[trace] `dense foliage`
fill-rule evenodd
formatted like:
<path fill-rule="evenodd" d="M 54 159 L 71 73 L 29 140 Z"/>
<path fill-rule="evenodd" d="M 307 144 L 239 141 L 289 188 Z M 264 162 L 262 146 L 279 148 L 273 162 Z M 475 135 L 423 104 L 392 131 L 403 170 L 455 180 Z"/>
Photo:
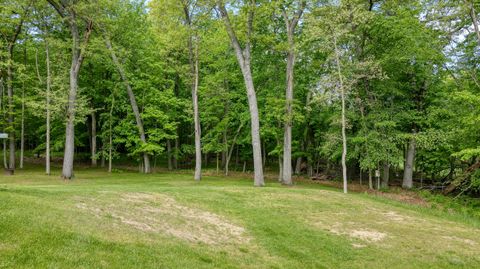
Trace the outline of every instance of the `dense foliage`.
<path fill-rule="evenodd" d="M 69 178 L 67 151 L 71 135 L 76 161 L 91 160 L 92 165 L 102 165 L 138 164 L 142 172 L 150 172 L 150 165 L 169 169 L 192 168 L 203 159 L 202 166 L 225 170 L 228 175 L 229 169 L 279 171 L 279 181 L 292 184 L 286 166 L 296 174 L 304 174 L 314 178 L 340 178 L 343 158 L 345 179 L 369 181 L 370 188 L 385 188 L 393 184 L 443 189 L 447 192 L 478 194 L 480 189 L 480 34 L 478 24 L 479 1 L 427 0 L 390 1 L 382 0 L 244 0 L 240 1 L 186 0 L 97 0 L 87 1 L 65 0 L 34 1 L 28 0 L 2 0 L 0 11 L 0 81 L 2 121 L 0 128 L 10 136 L 4 145 L 4 165 L 9 168 L 22 167 L 27 152 L 49 159 L 64 155 L 64 177 Z M 261 144 L 255 143 L 255 110 L 258 105 Z M 261 150 L 263 161 L 254 165 L 255 151 Z M 195 145 L 195 133 L 201 137 L 201 147 Z M 261 172 L 255 174 L 256 185 L 262 185 L 260 180 Z M 292 83 L 293 98 L 289 98 L 289 78 Z"/>

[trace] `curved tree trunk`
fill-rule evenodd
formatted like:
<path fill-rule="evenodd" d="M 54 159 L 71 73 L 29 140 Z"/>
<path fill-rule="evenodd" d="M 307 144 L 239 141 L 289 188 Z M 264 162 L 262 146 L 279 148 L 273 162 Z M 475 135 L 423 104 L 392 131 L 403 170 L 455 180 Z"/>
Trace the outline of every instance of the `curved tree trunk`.
<path fill-rule="evenodd" d="M 251 64 L 250 60 L 251 56 L 251 45 L 249 40 L 247 42 L 244 49 L 242 49 L 230 22 L 228 14 L 222 1 L 218 0 L 217 3 L 221 16 L 223 20 L 232 45 L 235 51 L 236 57 L 241 69 L 247 93 L 251 123 L 251 129 L 252 145 L 254 168 L 254 186 L 265 186 L 264 180 L 262 160 L 262 155 L 260 135 L 260 128 L 258 108 L 257 100 L 251 69 Z M 252 1 L 251 6 L 249 9 L 247 23 L 247 39 L 251 38 L 250 37 L 253 26 L 253 6 L 255 1 Z"/>
<path fill-rule="evenodd" d="M 114 51 L 109 38 L 104 34 L 104 40 L 107 48 L 110 52 L 112 60 L 123 81 L 127 91 L 132 109 L 135 117 L 137 127 L 139 132 L 140 140 L 143 144 L 147 143 L 144 129 L 143 124 L 136 100 L 132 89 L 125 73 Z M 149 155 L 145 152 L 143 155 L 143 173 L 151 173 Z"/>

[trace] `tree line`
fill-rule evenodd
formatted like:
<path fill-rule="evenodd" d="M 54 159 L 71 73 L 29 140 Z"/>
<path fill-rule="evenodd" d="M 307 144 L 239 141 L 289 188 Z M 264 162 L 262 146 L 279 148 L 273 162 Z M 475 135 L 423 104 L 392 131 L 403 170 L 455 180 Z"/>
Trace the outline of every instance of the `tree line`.
<path fill-rule="evenodd" d="M 404 188 L 413 188 L 414 182 L 434 188 L 440 186 L 447 192 L 478 193 L 480 186 L 480 86 L 478 68 L 480 33 L 477 16 L 480 3 L 475 0 L 341 0 L 153 0 L 149 1 L 131 0 L 3 0 L 0 12 L 0 88 L 1 128 L 9 137 L 3 142 L 5 168 L 22 168 L 26 152 L 32 152 L 45 158 L 45 173 L 50 174 L 51 160 L 57 155 L 62 162 L 62 177 L 70 180 L 74 175 L 74 160 L 88 159 L 92 166 L 105 166 L 112 172 L 114 161 L 138 164 L 141 172 L 150 173 L 159 161 L 169 169 L 194 168 L 194 180 L 201 180 L 202 167 L 215 167 L 228 175 L 233 159 L 236 169 L 253 169 L 255 186 L 264 186 L 264 171 L 277 171 L 279 182 L 291 186 L 295 174 L 342 178 L 346 193 L 348 180 L 365 180 L 371 188 L 388 188 L 392 177 L 399 178 Z"/>

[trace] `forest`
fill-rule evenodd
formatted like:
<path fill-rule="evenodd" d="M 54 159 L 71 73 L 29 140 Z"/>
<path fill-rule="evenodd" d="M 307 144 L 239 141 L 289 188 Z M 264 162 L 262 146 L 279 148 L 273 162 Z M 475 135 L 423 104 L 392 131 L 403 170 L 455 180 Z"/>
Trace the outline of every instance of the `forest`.
<path fill-rule="evenodd" d="M 22 168 L 28 151 L 45 159 L 46 174 L 50 174 L 50 161 L 63 161 L 62 178 L 73 178 L 75 161 L 89 162 L 112 170 L 117 160 L 137 166 L 144 173 L 150 173 L 157 165 L 175 169 L 195 169 L 195 180 L 200 180 L 202 167 L 213 167 L 228 175 L 230 169 L 254 171 L 255 186 L 264 185 L 264 171 L 277 171 L 281 182 L 290 186 L 294 175 L 304 174 L 313 177 L 341 178 L 345 181 L 364 178 L 371 188 L 389 188 L 389 178 L 400 180 L 404 189 L 418 184 L 476 193 L 480 186 L 480 138 L 478 58 L 480 39 L 475 2 L 466 1 L 460 5 L 455 1 L 305 1 L 234 1 L 230 3 L 210 1 L 3 1 L 1 55 L 2 130 L 10 136 L 4 140 L 4 165 L 11 169 Z"/>
<path fill-rule="evenodd" d="M 424 201 L 417 196 L 435 197 L 439 200 L 465 201 L 473 211 L 473 227 L 466 239 L 478 245 L 480 181 L 480 1 L 476 0 L 0 0 L 0 133 L 5 173 L 0 179 L 0 201 L 13 199 L 0 206 L 0 229 L 15 229 L 7 223 L 35 220 L 16 211 L 30 200 L 14 196 L 16 191 L 46 199 L 44 210 L 58 199 L 46 187 L 55 185 L 59 196 L 72 192 L 66 201 L 97 216 L 101 210 L 110 210 L 113 220 L 142 231 L 166 230 L 169 235 L 204 244 L 222 245 L 221 238 L 200 230 L 196 235 L 188 235 L 165 224 L 146 219 L 144 226 L 138 209 L 133 222 L 122 210 L 108 206 L 106 200 L 119 205 L 128 200 L 136 206 L 162 203 L 177 214 L 166 219 L 185 218 L 206 214 L 163 197 L 137 191 L 152 191 L 170 195 L 181 202 L 244 220 L 270 222 L 261 216 L 244 215 L 235 199 L 257 201 L 258 210 L 267 210 L 271 205 L 266 195 L 277 195 L 279 205 L 291 206 L 294 193 L 306 195 L 297 202 L 305 206 L 307 219 L 318 213 L 309 203 L 346 203 L 346 198 L 384 208 L 395 202 L 366 199 L 357 192 L 378 196 L 403 194 Z M 50 260 L 29 260 L 26 251 L 0 253 L 0 268 L 47 267 L 109 268 L 113 267 L 190 268 L 212 267 L 245 268 L 341 268 L 347 265 L 328 256 L 322 265 L 301 255 L 316 256 L 305 249 L 283 261 L 268 260 L 262 265 L 250 252 L 240 264 L 227 249 L 227 257 L 196 249 L 184 257 L 186 263 L 152 261 L 144 251 L 122 265 L 114 263 L 128 251 L 120 247 L 114 257 L 90 257 L 93 263 L 70 260 L 56 265 Z M 456 257 L 430 261 L 426 245 L 417 263 L 387 262 L 364 260 L 357 267 L 380 268 L 474 267 L 480 263 L 478 252 L 458 253 L 461 245 L 453 247 Z M 364 240 L 366 235 L 337 229 L 332 217 L 331 223 L 320 226 L 334 234 Z M 266 234 L 263 226 L 245 227 L 253 238 L 272 240 L 278 235 Z M 93 199 L 104 202 L 104 208 L 92 208 L 87 200 L 76 201 L 77 197 L 97 190 Z M 333 186 L 352 197 L 313 198 Z M 369 235 L 364 243 L 337 247 L 348 256 L 352 248 L 383 240 Z M 9 237 L 0 231 L 0 252 L 8 247 Z M 100 192 L 106 190 L 129 193 L 119 199 Z M 303 241 L 278 243 L 308 246 L 307 229 Z M 226 208 L 215 206 L 209 197 L 217 202 L 228 197 Z M 273 257 L 283 251 L 258 247 Z M 283 226 L 282 234 L 294 237 L 299 234 Z M 231 193 L 248 181 L 239 198 Z M 235 227 L 206 223 L 234 233 Z M 197 260 L 195 255 L 208 256 L 207 265 Z M 23 185 L 39 185 L 37 193 Z M 50 223 L 45 214 L 37 223 Z M 81 230 L 90 236 L 101 231 Z M 450 241 L 463 236 L 446 234 Z M 163 184 L 173 184 L 171 189 L 162 189 Z M 423 226 L 426 234 L 436 229 Z M 92 255 L 89 242 L 85 255 Z M 105 258 L 110 259 L 105 267 L 100 261 Z M 87 222 L 80 218 L 75 226 Z M 2 217 L 2 212 L 17 212 Z M 43 240 L 50 240 L 45 231 Z M 277 243 L 268 241 L 271 248 Z M 198 184 L 212 189 L 201 189 Z"/>

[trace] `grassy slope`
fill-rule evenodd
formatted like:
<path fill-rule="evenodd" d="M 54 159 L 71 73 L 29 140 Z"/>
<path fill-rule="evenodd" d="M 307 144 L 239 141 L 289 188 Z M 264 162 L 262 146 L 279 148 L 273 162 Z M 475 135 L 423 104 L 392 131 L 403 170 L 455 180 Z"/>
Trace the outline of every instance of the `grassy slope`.
<path fill-rule="evenodd" d="M 480 268 L 480 224 L 475 220 L 449 216 L 431 209 L 424 209 L 362 194 L 343 195 L 336 190 L 307 184 L 287 188 L 272 182 L 264 188 L 254 188 L 249 180 L 207 177 L 199 184 L 193 182 L 190 175 L 172 174 L 141 175 L 133 173 L 117 173 L 110 175 L 99 170 L 79 170 L 75 180 L 67 183 L 58 180 L 58 176 L 45 177 L 39 169 L 18 172 L 14 177 L 0 176 L 0 268 L 209 268 L 213 267 L 230 268 L 473 268 Z M 208 221 L 223 219 L 232 225 L 246 229 L 242 235 L 233 235 Z M 169 229 L 212 239 L 213 243 L 185 239 L 162 230 Z M 156 196 L 146 196 L 145 200 L 129 200 L 125 198 L 132 194 L 152 193 Z"/>

